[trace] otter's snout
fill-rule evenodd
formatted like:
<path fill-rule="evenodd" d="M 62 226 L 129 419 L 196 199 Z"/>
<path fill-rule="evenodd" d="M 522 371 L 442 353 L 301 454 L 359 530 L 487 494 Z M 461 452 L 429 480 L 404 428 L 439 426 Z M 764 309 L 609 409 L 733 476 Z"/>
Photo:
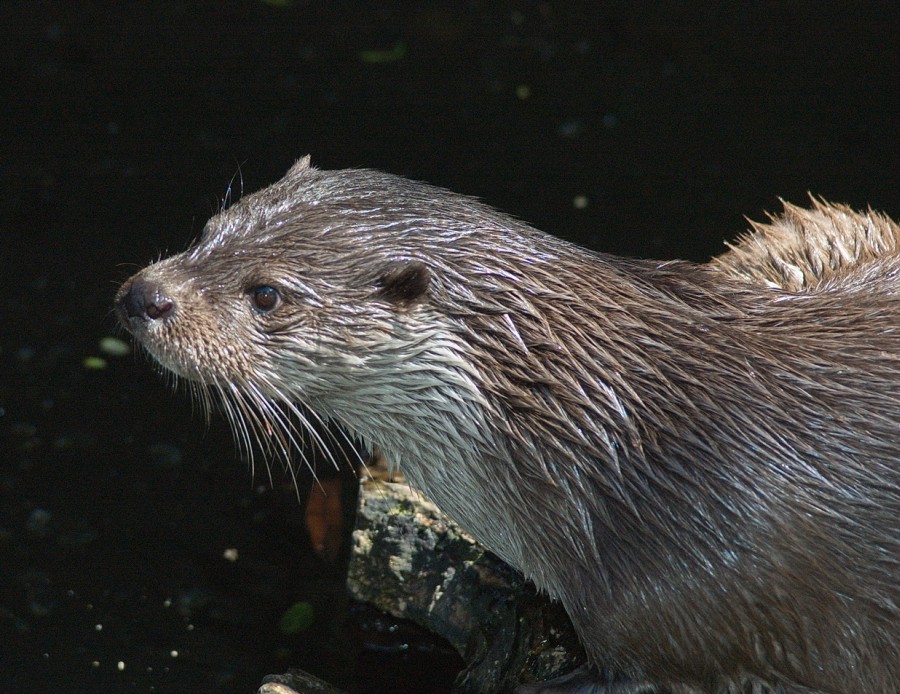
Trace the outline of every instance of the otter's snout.
<path fill-rule="evenodd" d="M 121 322 L 128 328 L 132 328 L 135 321 L 152 321 L 164 319 L 174 311 L 175 301 L 169 297 L 158 282 L 137 277 L 130 280 L 120 289 L 116 302 L 116 308 Z"/>

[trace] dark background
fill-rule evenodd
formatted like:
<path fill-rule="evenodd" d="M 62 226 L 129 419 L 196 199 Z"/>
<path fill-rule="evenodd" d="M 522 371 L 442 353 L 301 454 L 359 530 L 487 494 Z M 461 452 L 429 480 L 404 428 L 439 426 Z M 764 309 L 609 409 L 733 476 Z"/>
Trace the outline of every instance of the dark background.
<path fill-rule="evenodd" d="M 517 2 L 263 2 L 259 1 L 51 2 L 5 0 L 0 5 L 0 610 L 0 692 L 251 692 L 263 675 L 295 665 L 325 674 L 329 606 L 340 592 L 337 571 L 309 554 L 298 501 L 277 477 L 274 491 L 260 469 L 252 479 L 221 420 L 206 424 L 183 393 L 174 395 L 142 358 L 108 358 L 104 370 L 84 367 L 102 337 L 118 334 L 109 306 L 117 284 L 157 255 L 180 250 L 198 233 L 228 189 L 251 191 L 277 179 L 305 152 L 321 167 L 372 166 L 471 193 L 544 229 L 599 249 L 637 256 L 707 258 L 766 210 L 778 210 L 778 196 L 804 204 L 808 193 L 900 216 L 897 3 Z M 278 631 L 279 616 L 297 601 L 309 601 L 320 615 L 310 630 L 292 637 Z M 362 691 L 390 688 L 390 660 L 368 662 L 356 684 Z M 405 673 L 408 691 L 437 690 L 438 678 Z M 241 553 L 237 563 L 221 558 L 231 546 Z M 355 645 L 342 658 L 357 663 Z"/>

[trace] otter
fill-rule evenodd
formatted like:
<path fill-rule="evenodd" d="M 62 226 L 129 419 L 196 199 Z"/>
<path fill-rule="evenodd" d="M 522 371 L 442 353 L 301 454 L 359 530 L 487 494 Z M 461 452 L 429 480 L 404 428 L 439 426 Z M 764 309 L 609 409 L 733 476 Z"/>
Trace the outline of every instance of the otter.
<path fill-rule="evenodd" d="M 710 264 L 629 259 L 588 251 L 530 227 L 465 196 L 372 170 L 316 170 L 306 157 L 272 186 L 245 197 L 209 220 L 197 245 L 138 271 L 117 293 L 120 320 L 158 363 L 224 405 L 240 438 L 285 450 L 296 435 L 293 415 L 336 422 L 388 456 L 410 481 L 482 542 L 566 608 L 593 669 L 572 686 L 599 692 L 873 694 L 900 691 L 900 228 L 884 216 L 817 202 L 809 211 L 791 207 Z"/>

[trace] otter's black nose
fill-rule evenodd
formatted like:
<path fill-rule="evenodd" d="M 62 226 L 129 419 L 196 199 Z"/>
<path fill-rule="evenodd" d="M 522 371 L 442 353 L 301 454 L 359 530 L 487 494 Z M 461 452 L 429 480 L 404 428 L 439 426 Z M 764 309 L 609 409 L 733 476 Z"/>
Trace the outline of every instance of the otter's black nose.
<path fill-rule="evenodd" d="M 167 296 L 157 282 L 138 279 L 133 281 L 125 293 L 120 296 L 118 303 L 120 314 L 130 319 L 138 318 L 148 320 L 158 320 L 164 318 L 174 310 L 174 301 Z"/>

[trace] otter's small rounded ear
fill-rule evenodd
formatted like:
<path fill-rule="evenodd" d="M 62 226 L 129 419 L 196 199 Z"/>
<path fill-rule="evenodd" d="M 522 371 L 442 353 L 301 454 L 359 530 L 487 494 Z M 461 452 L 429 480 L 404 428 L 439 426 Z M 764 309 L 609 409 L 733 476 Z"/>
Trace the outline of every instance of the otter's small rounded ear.
<path fill-rule="evenodd" d="M 403 306 L 409 306 L 420 300 L 427 294 L 431 279 L 431 274 L 429 268 L 424 262 L 416 260 L 397 262 L 384 272 L 379 279 L 378 286 L 375 296 L 391 303 Z"/>

